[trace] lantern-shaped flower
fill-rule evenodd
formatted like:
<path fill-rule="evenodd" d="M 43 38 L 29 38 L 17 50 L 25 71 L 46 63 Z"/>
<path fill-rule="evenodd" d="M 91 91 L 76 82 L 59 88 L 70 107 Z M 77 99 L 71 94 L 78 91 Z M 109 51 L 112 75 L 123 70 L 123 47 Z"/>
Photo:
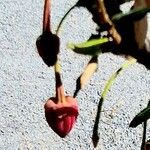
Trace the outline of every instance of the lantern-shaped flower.
<path fill-rule="evenodd" d="M 73 126 L 76 121 L 78 114 L 78 109 L 77 100 L 74 98 L 70 96 L 65 96 L 64 93 L 64 88 L 61 82 L 60 75 L 58 72 L 55 73 L 56 77 L 56 97 L 53 97 L 49 99 L 46 103 L 44 107 L 45 109 L 45 116 L 47 121 L 49 125 L 53 130 L 55 132 L 61 137 L 65 137 L 71 130 Z"/>

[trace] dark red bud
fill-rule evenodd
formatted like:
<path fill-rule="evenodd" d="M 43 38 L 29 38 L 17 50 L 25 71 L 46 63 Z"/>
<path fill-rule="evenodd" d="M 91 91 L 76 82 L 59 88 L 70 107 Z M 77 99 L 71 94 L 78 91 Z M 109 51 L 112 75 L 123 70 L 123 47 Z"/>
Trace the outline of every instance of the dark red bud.
<path fill-rule="evenodd" d="M 51 1 L 49 0 L 45 0 L 43 16 L 43 32 L 41 36 L 39 36 L 38 40 L 37 38 L 36 44 L 38 51 L 39 54 L 42 58 L 46 65 L 47 64 L 48 66 L 52 66 L 56 63 L 57 59 L 57 54 L 59 53 L 59 49 L 60 41 L 58 36 L 54 34 L 52 34 L 50 25 L 51 19 L 51 10 L 50 12 L 51 5 Z"/>
<path fill-rule="evenodd" d="M 59 102 L 58 99 L 57 99 L 53 97 L 49 99 L 46 103 L 44 107 L 45 107 L 45 116 L 47 121 L 49 125 L 53 130 L 55 132 L 62 138 L 66 136 L 71 130 L 76 121 L 78 114 L 78 109 L 77 100 L 74 98 L 70 96 L 65 96 L 65 102 Z"/>
<path fill-rule="evenodd" d="M 39 37 L 36 42 L 37 49 L 39 54 L 42 58 L 46 65 L 47 64 L 49 67 L 52 66 L 56 63 L 57 59 L 57 55 L 59 52 L 59 47 L 60 43 L 59 38 L 57 35 L 53 34 L 50 32 L 46 32 L 44 33 L 40 36 Z"/>

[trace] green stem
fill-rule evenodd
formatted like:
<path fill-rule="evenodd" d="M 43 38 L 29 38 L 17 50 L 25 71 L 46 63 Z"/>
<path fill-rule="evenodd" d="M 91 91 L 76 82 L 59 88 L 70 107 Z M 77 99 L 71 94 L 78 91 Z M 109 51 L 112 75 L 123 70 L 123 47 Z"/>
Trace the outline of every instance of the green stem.
<path fill-rule="evenodd" d="M 98 132 L 98 126 L 101 112 L 103 103 L 105 98 L 106 98 L 106 96 L 113 83 L 116 78 L 118 74 L 126 68 L 130 66 L 130 65 L 135 63 L 136 61 L 137 60 L 133 58 L 129 60 L 123 64 L 120 68 L 121 69 L 118 69 L 115 73 L 111 75 L 110 79 L 108 80 L 104 89 L 102 93 L 102 95 L 99 102 L 98 106 L 97 113 L 94 126 L 92 139 L 93 141 L 94 147 L 96 147 L 98 143 L 99 139 Z"/>
<path fill-rule="evenodd" d="M 59 62 L 57 61 L 54 66 L 54 69 L 55 73 L 59 73 L 60 75 L 61 71 L 61 67 Z"/>
<path fill-rule="evenodd" d="M 60 29 L 61 25 L 62 24 L 64 20 L 71 11 L 73 9 L 77 6 L 75 5 L 71 7 L 63 17 L 60 22 L 58 26 L 56 32 L 56 34 L 57 36 Z"/>
<path fill-rule="evenodd" d="M 64 92 L 65 94 L 64 89 L 61 79 L 61 77 L 60 73 L 61 75 L 60 71 L 61 73 L 61 68 L 59 62 L 58 64 L 58 59 L 57 62 L 56 62 L 54 67 L 56 82 L 56 98 L 58 99 L 58 103 L 63 103 L 63 105 L 66 101 L 66 98 Z M 61 20 L 56 31 L 56 34 L 57 36 L 60 29 L 61 25 L 66 17 L 70 12 L 74 7 L 75 9 L 75 5 L 71 7 Z"/>
<path fill-rule="evenodd" d="M 116 70 L 118 71 L 114 73 L 110 78 L 105 86 L 104 90 L 102 94 L 102 95 L 103 100 L 106 96 L 108 92 L 111 87 L 111 86 L 113 83 L 118 74 L 119 74 L 120 70 Z"/>
<path fill-rule="evenodd" d="M 110 79 L 108 80 L 102 93 L 102 95 L 103 101 L 106 97 L 106 96 L 112 85 L 118 75 L 119 74 L 125 69 L 129 67 L 131 65 L 135 63 L 136 63 L 137 60 L 133 58 L 129 60 L 126 60 L 128 61 L 124 63 L 121 68 L 118 69 L 115 73 L 111 75 Z"/>

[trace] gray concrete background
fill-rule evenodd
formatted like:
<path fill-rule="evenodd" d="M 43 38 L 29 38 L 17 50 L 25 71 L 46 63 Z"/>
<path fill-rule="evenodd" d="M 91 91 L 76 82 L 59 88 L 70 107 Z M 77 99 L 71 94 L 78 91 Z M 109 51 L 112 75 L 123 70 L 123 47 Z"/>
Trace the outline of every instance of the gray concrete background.
<path fill-rule="evenodd" d="M 91 139 L 93 126 L 100 95 L 108 78 L 114 71 L 118 69 L 125 60 L 119 56 L 116 56 L 110 53 L 99 56 L 99 68 L 90 81 L 87 87 L 78 94 L 78 102 L 80 109 L 80 113 L 76 124 L 71 132 L 66 138 L 62 139 L 55 134 L 48 126 L 45 120 L 43 105 L 49 97 L 54 96 L 54 76 L 53 68 L 48 68 L 39 56 L 37 52 L 35 44 L 36 38 L 40 35 L 42 30 L 43 0 L 28 0 L 24 1 L 14 0 L 1 0 L 0 3 L 0 83 L 1 86 L 0 91 L 0 150 L 81 150 L 93 150 L 93 145 Z M 104 103 L 101 120 L 99 127 L 100 141 L 96 150 L 140 150 L 142 135 L 142 124 L 135 129 L 129 128 L 129 123 L 135 115 L 147 105 L 148 99 L 150 99 L 150 72 L 142 65 L 137 63 L 119 75 L 111 89 Z M 77 8 L 72 11 L 63 24 L 60 34 L 61 42 L 61 57 L 63 73 L 62 76 L 65 88 L 68 94 L 72 95 L 75 89 L 75 83 L 78 76 L 80 75 L 90 58 L 86 56 L 79 55 L 66 48 L 67 42 L 80 42 L 86 40 L 90 37 L 91 33 L 95 33 L 96 25 L 92 22 L 91 15 L 85 8 Z M 55 31 L 59 22 L 67 10 L 75 4 L 76 0 L 67 0 L 59 1 L 53 0 L 52 5 L 52 29 Z M 147 131 L 147 138 L 150 139 L 150 125 Z M 115 113 L 111 113 L 113 109 L 117 109 Z"/>

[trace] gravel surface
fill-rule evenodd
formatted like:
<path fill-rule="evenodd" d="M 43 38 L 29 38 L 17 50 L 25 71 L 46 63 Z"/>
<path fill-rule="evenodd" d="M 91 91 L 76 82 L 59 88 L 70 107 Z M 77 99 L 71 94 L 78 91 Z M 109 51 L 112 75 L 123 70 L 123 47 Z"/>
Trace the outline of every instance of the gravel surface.
<path fill-rule="evenodd" d="M 118 69 L 125 59 L 119 56 L 116 56 L 110 53 L 99 56 L 99 68 L 89 83 L 84 89 L 80 91 L 77 97 L 80 110 L 80 114 L 78 117 L 77 122 L 70 134 L 66 138 L 62 139 L 55 134 L 48 126 L 47 122 L 45 121 L 43 105 L 49 97 L 54 96 L 55 85 L 53 68 L 48 68 L 39 56 L 36 49 L 35 42 L 37 38 L 42 32 L 42 26 L 43 4 L 44 0 L 28 0 L 24 1 L 14 0 L 0 0 L 0 49 L 0 81 L 1 85 L 0 92 L 0 150 L 87 150 L 91 150 L 94 148 L 91 140 L 94 122 L 96 114 L 97 106 L 102 91 L 106 82 L 112 73 Z M 100 136 L 100 141 L 96 149 L 99 150 L 140 150 L 143 129 L 141 124 L 136 129 L 129 128 L 129 124 L 133 117 L 141 110 L 145 108 L 150 98 L 150 71 L 146 69 L 143 65 L 136 63 L 119 75 L 106 98 L 104 104 L 98 131 Z M 61 42 L 61 52 L 60 56 L 62 63 L 62 76 L 67 95 L 68 94 L 72 95 L 76 87 L 76 80 L 91 57 L 76 54 L 65 47 L 68 42 L 79 42 L 87 40 L 91 34 L 95 32 L 96 25 L 92 21 L 92 15 L 84 8 L 75 8 L 69 15 L 63 23 L 60 34 Z M 54 33 L 60 20 L 70 7 L 74 5 L 77 0 L 67 0 L 59 1 L 53 0 L 52 5 L 52 28 Z M 148 140 L 150 137 L 150 124 L 148 121 L 147 136 Z M 116 112 L 112 113 L 113 109 Z"/>

